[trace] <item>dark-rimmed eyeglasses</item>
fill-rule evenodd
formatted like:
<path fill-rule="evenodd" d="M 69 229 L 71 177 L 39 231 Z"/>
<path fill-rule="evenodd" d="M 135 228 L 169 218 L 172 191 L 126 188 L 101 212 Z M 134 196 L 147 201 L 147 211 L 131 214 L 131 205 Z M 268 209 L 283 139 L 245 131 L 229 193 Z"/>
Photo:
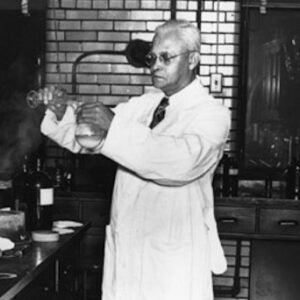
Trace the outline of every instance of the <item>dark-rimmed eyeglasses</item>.
<path fill-rule="evenodd" d="M 183 55 L 188 54 L 195 51 L 186 51 L 184 52 L 172 55 L 169 54 L 171 53 L 166 52 L 162 52 L 158 55 L 155 54 L 151 52 L 146 55 L 145 59 L 145 63 L 148 67 L 152 67 L 156 62 L 158 58 L 159 62 L 164 64 L 165 65 L 170 65 L 173 59 L 179 56 Z"/>

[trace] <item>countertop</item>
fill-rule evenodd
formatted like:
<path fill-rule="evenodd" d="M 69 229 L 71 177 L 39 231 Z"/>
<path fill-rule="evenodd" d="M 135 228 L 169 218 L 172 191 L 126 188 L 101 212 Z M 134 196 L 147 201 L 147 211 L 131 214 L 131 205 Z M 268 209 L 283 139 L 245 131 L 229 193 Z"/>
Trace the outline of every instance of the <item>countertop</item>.
<path fill-rule="evenodd" d="M 228 205 L 249 206 L 254 206 L 278 208 L 292 208 L 299 209 L 300 207 L 300 200 L 287 199 L 277 198 L 271 198 L 249 197 L 230 197 L 218 198 L 219 197 L 215 198 L 215 204 L 216 206 L 221 205 Z"/>
<path fill-rule="evenodd" d="M 81 227 L 77 228 L 74 233 L 61 235 L 59 241 L 55 242 L 31 242 L 25 254 L 21 257 L 5 258 L 4 257 L 0 258 L 0 275 L 4 273 L 11 273 L 16 275 L 16 278 L 6 279 L 0 279 L 0 300 L 7 300 L 12 299 L 15 297 L 33 281 L 37 278 L 39 274 L 43 271 L 70 247 L 75 242 L 82 237 L 83 233 L 91 226 L 88 222 Z"/>

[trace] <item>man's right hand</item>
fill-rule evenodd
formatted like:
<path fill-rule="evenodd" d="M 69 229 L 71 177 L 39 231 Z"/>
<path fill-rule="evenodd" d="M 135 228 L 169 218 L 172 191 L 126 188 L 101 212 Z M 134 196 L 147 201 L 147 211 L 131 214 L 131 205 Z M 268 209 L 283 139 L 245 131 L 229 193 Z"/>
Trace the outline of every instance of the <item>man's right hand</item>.
<path fill-rule="evenodd" d="M 58 121 L 60 121 L 63 117 L 65 113 L 67 105 L 66 93 L 62 90 L 58 89 L 54 86 L 51 86 L 44 88 L 42 92 L 43 101 L 48 109 L 49 109 L 55 114 Z"/>

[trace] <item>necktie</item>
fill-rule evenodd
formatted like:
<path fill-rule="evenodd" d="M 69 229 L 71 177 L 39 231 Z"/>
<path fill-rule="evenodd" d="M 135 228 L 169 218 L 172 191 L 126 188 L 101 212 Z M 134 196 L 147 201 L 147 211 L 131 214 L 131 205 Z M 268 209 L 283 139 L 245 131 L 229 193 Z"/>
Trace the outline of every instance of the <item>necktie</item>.
<path fill-rule="evenodd" d="M 151 129 L 153 128 L 160 122 L 164 119 L 165 115 L 165 110 L 166 108 L 169 104 L 169 99 L 166 97 L 164 97 L 159 104 L 155 110 L 153 116 L 152 120 L 149 126 Z"/>

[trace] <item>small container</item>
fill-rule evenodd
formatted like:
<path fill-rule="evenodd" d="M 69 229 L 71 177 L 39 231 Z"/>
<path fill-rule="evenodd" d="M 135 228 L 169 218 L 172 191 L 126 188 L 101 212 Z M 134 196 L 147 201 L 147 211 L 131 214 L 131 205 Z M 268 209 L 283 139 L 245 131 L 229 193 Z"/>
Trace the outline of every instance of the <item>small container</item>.
<path fill-rule="evenodd" d="M 54 231 L 48 230 L 34 230 L 36 231 L 32 231 L 32 240 L 36 242 L 55 242 L 59 240 L 59 233 Z"/>

